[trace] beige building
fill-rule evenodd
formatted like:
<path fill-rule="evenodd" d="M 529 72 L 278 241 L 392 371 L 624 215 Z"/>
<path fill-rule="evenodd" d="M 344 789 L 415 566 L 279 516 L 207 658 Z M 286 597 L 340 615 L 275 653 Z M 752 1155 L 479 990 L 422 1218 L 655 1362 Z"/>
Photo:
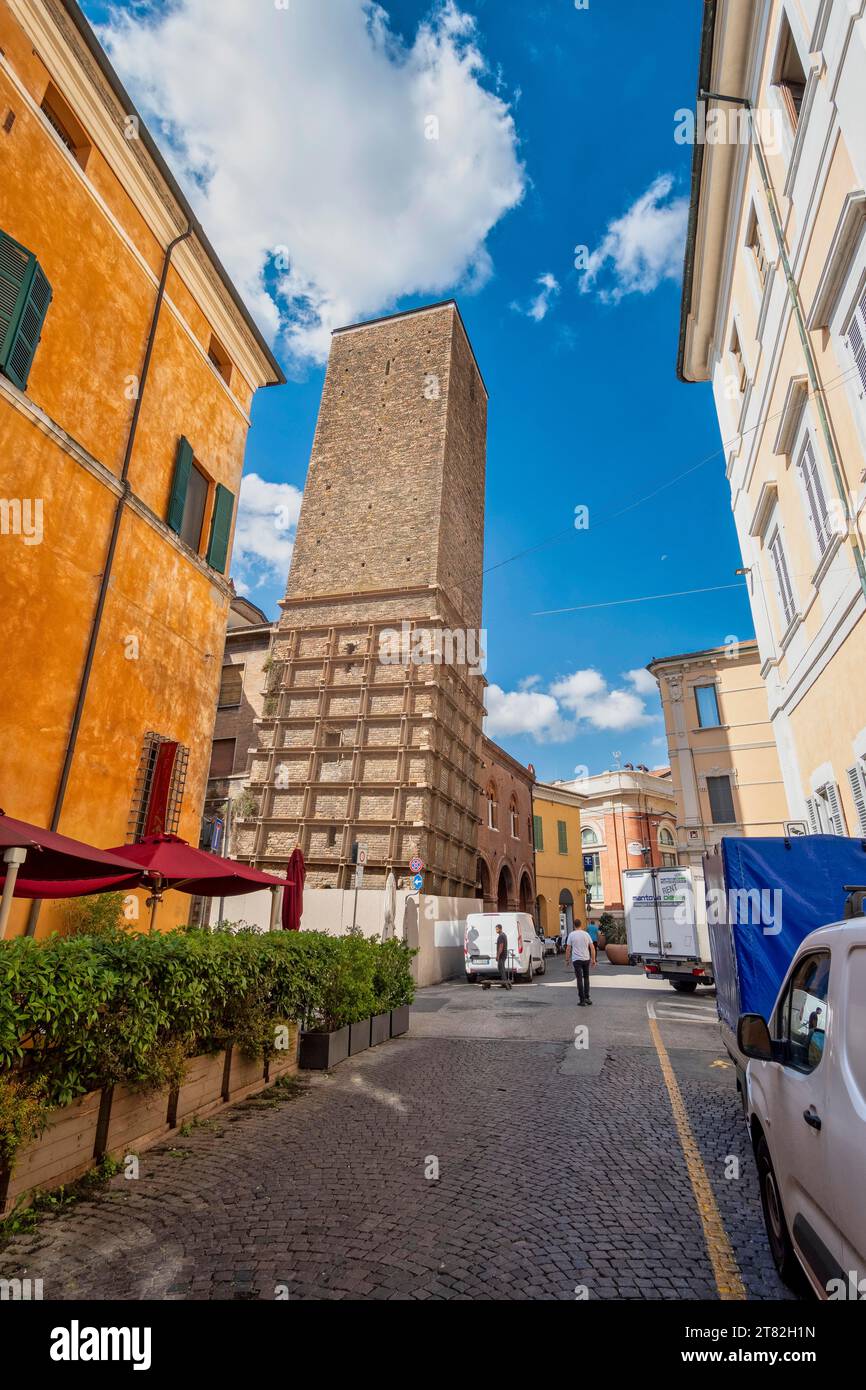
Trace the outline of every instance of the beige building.
<path fill-rule="evenodd" d="M 866 570 L 863 563 L 866 436 L 866 6 L 827 0 L 705 0 L 697 133 L 694 154 L 678 367 L 683 381 L 712 381 L 759 655 L 790 813 L 817 833 L 866 834 Z M 769 801 L 748 812 L 748 819 L 773 821 L 782 814 Z M 749 121 L 742 99 L 750 101 L 755 117 Z M 773 781 L 767 754 L 764 781 Z"/>
<path fill-rule="evenodd" d="M 283 610 L 273 647 L 273 695 L 262 715 L 249 784 L 258 804 L 238 830 L 237 852 L 260 866 L 280 869 L 297 843 L 307 859 L 307 888 L 347 889 L 353 881 L 352 848 L 356 841 L 368 847 L 363 889 L 382 889 L 389 869 L 406 878 L 415 855 L 424 863 L 424 893 L 463 900 L 476 896 L 484 677 L 480 653 L 487 393 L 455 302 L 449 302 L 338 330 L 333 337 Z"/>
<path fill-rule="evenodd" d="M 789 817 L 778 752 L 768 714 L 766 685 L 761 677 L 761 660 L 756 642 L 749 642 L 654 660 L 648 667 L 659 683 L 676 800 L 678 860 L 681 865 L 701 870 L 702 854 L 716 848 L 722 836 L 776 836 L 784 834 Z"/>

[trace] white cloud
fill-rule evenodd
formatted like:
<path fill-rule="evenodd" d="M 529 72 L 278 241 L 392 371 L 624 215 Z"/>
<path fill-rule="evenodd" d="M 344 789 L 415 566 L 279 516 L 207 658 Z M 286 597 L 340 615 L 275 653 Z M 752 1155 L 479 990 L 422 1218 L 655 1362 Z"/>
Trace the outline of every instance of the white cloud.
<path fill-rule="evenodd" d="M 688 199 L 684 197 L 671 198 L 674 181 L 672 174 L 665 174 L 658 177 L 621 217 L 610 222 L 602 242 L 590 255 L 579 285 L 582 294 L 594 290 L 602 302 L 617 303 L 626 295 L 633 293 L 649 294 L 664 280 L 678 280 L 681 274 L 688 210 Z M 606 285 L 597 286 L 603 271 L 608 272 Z"/>
<path fill-rule="evenodd" d="M 522 691 L 528 691 L 540 684 L 541 680 L 540 675 L 535 674 L 522 678 L 518 683 L 518 689 Z"/>
<path fill-rule="evenodd" d="M 535 283 L 540 287 L 537 295 L 525 308 L 515 301 L 511 305 L 512 309 L 538 322 L 543 321 L 552 305 L 552 301 L 560 293 L 560 286 L 554 275 L 548 271 L 538 276 Z"/>
<path fill-rule="evenodd" d="M 655 677 L 644 668 L 634 668 L 623 673 L 623 678 L 629 682 L 640 695 L 647 696 L 658 696 L 658 684 Z"/>
<path fill-rule="evenodd" d="M 232 557 L 231 570 L 238 592 L 245 593 L 268 584 L 285 583 L 290 565 L 295 531 L 303 492 L 291 485 L 269 482 L 254 473 L 244 475 L 241 485 Z"/>
<path fill-rule="evenodd" d="M 99 32 L 115 63 L 165 145 L 212 241 L 265 329 L 298 359 L 325 360 L 332 328 L 391 309 L 402 295 L 440 295 L 457 288 L 479 289 L 493 272 L 485 241 L 493 225 L 522 199 L 525 180 L 511 108 L 483 82 L 488 76 L 474 20 L 452 0 L 438 0 L 410 43 L 392 32 L 386 10 L 372 0 L 293 0 L 287 9 L 248 0 L 178 0 L 169 7 L 150 3 L 114 12 Z"/>
<path fill-rule="evenodd" d="M 498 685 L 490 684 L 486 691 L 486 704 L 487 714 L 484 731 L 491 737 L 528 734 L 541 742 L 565 741 L 572 736 L 574 729 L 562 719 L 557 702 L 552 696 L 539 691 L 519 691 L 505 692 Z"/>
<path fill-rule="evenodd" d="M 652 720 L 639 693 L 623 689 L 610 689 L 602 674 L 591 668 L 585 668 L 558 680 L 551 685 L 550 692 L 563 708 L 579 721 L 587 722 L 597 729 L 624 730 L 635 728 Z"/>

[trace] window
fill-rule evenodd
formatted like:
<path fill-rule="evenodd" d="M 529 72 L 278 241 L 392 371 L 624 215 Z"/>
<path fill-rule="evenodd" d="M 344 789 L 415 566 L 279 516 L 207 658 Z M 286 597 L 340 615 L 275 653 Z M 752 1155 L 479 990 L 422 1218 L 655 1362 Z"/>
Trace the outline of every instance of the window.
<path fill-rule="evenodd" d="M 796 607 L 784 550 L 779 529 L 775 527 L 768 545 L 768 549 L 773 563 L 777 593 L 786 628 L 790 626 L 796 615 Z"/>
<path fill-rule="evenodd" d="M 721 723 L 719 711 L 717 692 L 715 684 L 696 686 L 694 691 L 697 711 L 698 723 L 701 728 L 712 727 L 718 727 Z"/>
<path fill-rule="evenodd" d="M 558 852 L 561 854 L 568 854 L 567 829 L 567 825 L 565 821 L 557 820 Z"/>
<path fill-rule="evenodd" d="M 595 829 L 591 827 L 586 827 L 581 830 L 581 842 L 583 846 L 595 845 L 599 843 L 599 837 Z"/>
<path fill-rule="evenodd" d="M 846 770 L 858 819 L 861 835 L 866 835 L 866 760 L 858 758 L 853 766 Z"/>
<path fill-rule="evenodd" d="M 492 830 L 497 829 L 498 817 L 498 805 L 494 787 L 489 787 L 486 796 L 487 802 L 488 828 Z"/>
<path fill-rule="evenodd" d="M 213 745 L 211 763 L 209 773 L 209 778 L 218 778 L 230 776 L 233 770 L 236 744 L 236 739 L 232 738 L 214 740 Z"/>
<path fill-rule="evenodd" d="M 736 370 L 736 376 L 740 393 L 744 393 L 747 385 L 747 372 L 737 325 L 733 324 L 730 346 L 730 351 L 733 358 Z"/>
<path fill-rule="evenodd" d="M 847 338 L 848 348 L 857 371 L 860 389 L 858 393 L 862 401 L 866 395 L 866 285 L 859 296 L 847 329 Z"/>
<path fill-rule="evenodd" d="M 53 84 L 49 84 L 41 104 L 41 110 L 62 144 L 68 149 L 82 169 L 85 168 L 91 148 L 89 139 L 67 103 Z"/>
<path fill-rule="evenodd" d="M 128 831 L 130 840 L 139 841 L 146 835 L 161 833 L 176 833 L 180 818 L 189 754 L 188 748 L 165 736 L 149 731 L 145 736 L 132 799 Z"/>
<path fill-rule="evenodd" d="M 783 999 L 780 1004 L 777 1025 L 780 1040 L 785 1048 L 785 1063 L 804 1072 L 811 1072 L 820 1064 L 823 1053 L 828 1017 L 827 1003 L 830 969 L 830 953 L 817 952 L 806 956 L 795 965 Z"/>
<path fill-rule="evenodd" d="M 710 806 L 711 819 L 713 824 L 735 824 L 736 820 L 730 777 L 726 774 L 717 776 L 708 776 L 706 780 Z"/>
<path fill-rule="evenodd" d="M 516 800 L 512 798 L 509 809 L 510 833 L 513 838 L 519 838 L 519 815 Z"/>
<path fill-rule="evenodd" d="M 342 732 L 336 729 L 326 728 L 323 734 L 323 744 L 325 748 L 342 747 Z"/>
<path fill-rule="evenodd" d="M 326 842 L 327 848 L 335 848 L 337 844 L 338 830 L 336 826 L 330 826 L 328 829 Z"/>
<path fill-rule="evenodd" d="M 677 867 L 676 843 L 674 836 L 668 827 L 662 826 L 659 831 L 658 839 L 663 867 Z"/>
<path fill-rule="evenodd" d="M 231 361 L 226 351 L 219 342 L 215 335 L 211 334 L 208 352 L 208 358 L 224 381 L 229 384 L 231 380 L 232 370 Z"/>
<path fill-rule="evenodd" d="M 811 440 L 807 435 L 797 458 L 797 469 L 803 486 L 809 519 L 818 547 L 819 553 L 822 557 L 829 547 L 832 539 L 830 523 L 823 484 Z"/>
<path fill-rule="evenodd" d="M 600 856 L 597 852 L 584 856 L 584 865 L 585 885 L 589 895 L 590 902 L 595 904 L 604 903 L 604 893 L 600 865 Z"/>
<path fill-rule="evenodd" d="M 218 708 L 238 707 L 241 702 L 243 689 L 244 665 L 225 665 L 222 670 L 221 682 L 218 700 Z"/>
<path fill-rule="evenodd" d="M 52 295 L 51 287 L 35 256 L 5 233 L 0 230 L 0 369 L 21 391 L 25 389 Z"/>
<path fill-rule="evenodd" d="M 207 476 L 195 461 L 192 448 L 187 438 L 181 437 L 178 446 L 173 480 L 167 515 L 167 524 L 195 553 L 200 553 L 205 517 L 212 492 L 213 499 L 206 555 L 207 563 L 220 573 L 225 573 L 228 557 L 229 541 L 234 510 L 234 494 L 220 483 L 213 488 Z"/>
<path fill-rule="evenodd" d="M 746 245 L 752 253 L 760 284 L 763 290 L 766 283 L 768 264 L 760 226 L 755 208 L 751 212 L 747 229 Z"/>
<path fill-rule="evenodd" d="M 799 121 L 806 81 L 806 75 L 787 19 L 783 18 L 775 83 L 779 89 L 782 100 L 792 125 L 796 129 Z"/>
<path fill-rule="evenodd" d="M 541 816 L 533 816 L 534 844 L 536 851 L 542 852 L 544 848 L 543 833 L 543 825 Z"/>
<path fill-rule="evenodd" d="M 839 789 L 836 781 L 828 781 L 816 789 L 806 802 L 811 832 L 815 834 L 832 834 L 842 836 L 847 834 L 846 822 L 839 794 Z"/>

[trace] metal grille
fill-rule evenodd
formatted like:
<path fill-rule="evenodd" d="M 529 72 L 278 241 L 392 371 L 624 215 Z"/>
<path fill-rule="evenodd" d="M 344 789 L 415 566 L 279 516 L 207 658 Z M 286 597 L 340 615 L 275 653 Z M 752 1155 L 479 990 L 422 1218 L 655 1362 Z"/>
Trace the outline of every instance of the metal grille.
<path fill-rule="evenodd" d="M 128 837 L 135 843 L 143 838 L 148 817 L 159 748 L 166 743 L 175 742 L 170 738 L 149 730 L 145 735 L 142 753 L 137 772 L 128 825 Z M 165 833 L 176 833 L 179 825 L 189 757 L 189 748 L 178 743 L 168 797 L 165 822 Z"/>

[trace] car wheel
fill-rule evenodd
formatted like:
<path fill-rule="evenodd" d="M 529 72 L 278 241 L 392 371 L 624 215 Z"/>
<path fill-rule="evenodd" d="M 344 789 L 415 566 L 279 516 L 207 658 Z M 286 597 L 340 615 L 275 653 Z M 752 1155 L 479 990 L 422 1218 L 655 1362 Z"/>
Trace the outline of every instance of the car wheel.
<path fill-rule="evenodd" d="M 802 1294 L 806 1290 L 807 1282 L 793 1249 L 787 1227 L 776 1177 L 766 1140 L 762 1135 L 756 1147 L 756 1158 L 764 1223 L 772 1257 L 779 1276 L 792 1291 Z"/>
<path fill-rule="evenodd" d="M 683 980 L 676 980 L 671 982 L 674 990 L 680 993 L 695 993 L 697 986 L 697 981 Z"/>
<path fill-rule="evenodd" d="M 533 961 L 530 954 L 526 972 L 521 975 L 521 979 L 523 983 L 532 983 L 534 971 L 533 968 Z"/>
<path fill-rule="evenodd" d="M 467 972 L 466 977 L 467 982 L 473 984 L 477 982 L 477 974 Z"/>
<path fill-rule="evenodd" d="M 538 974 L 542 976 L 546 974 L 546 958 L 543 956 Z"/>

